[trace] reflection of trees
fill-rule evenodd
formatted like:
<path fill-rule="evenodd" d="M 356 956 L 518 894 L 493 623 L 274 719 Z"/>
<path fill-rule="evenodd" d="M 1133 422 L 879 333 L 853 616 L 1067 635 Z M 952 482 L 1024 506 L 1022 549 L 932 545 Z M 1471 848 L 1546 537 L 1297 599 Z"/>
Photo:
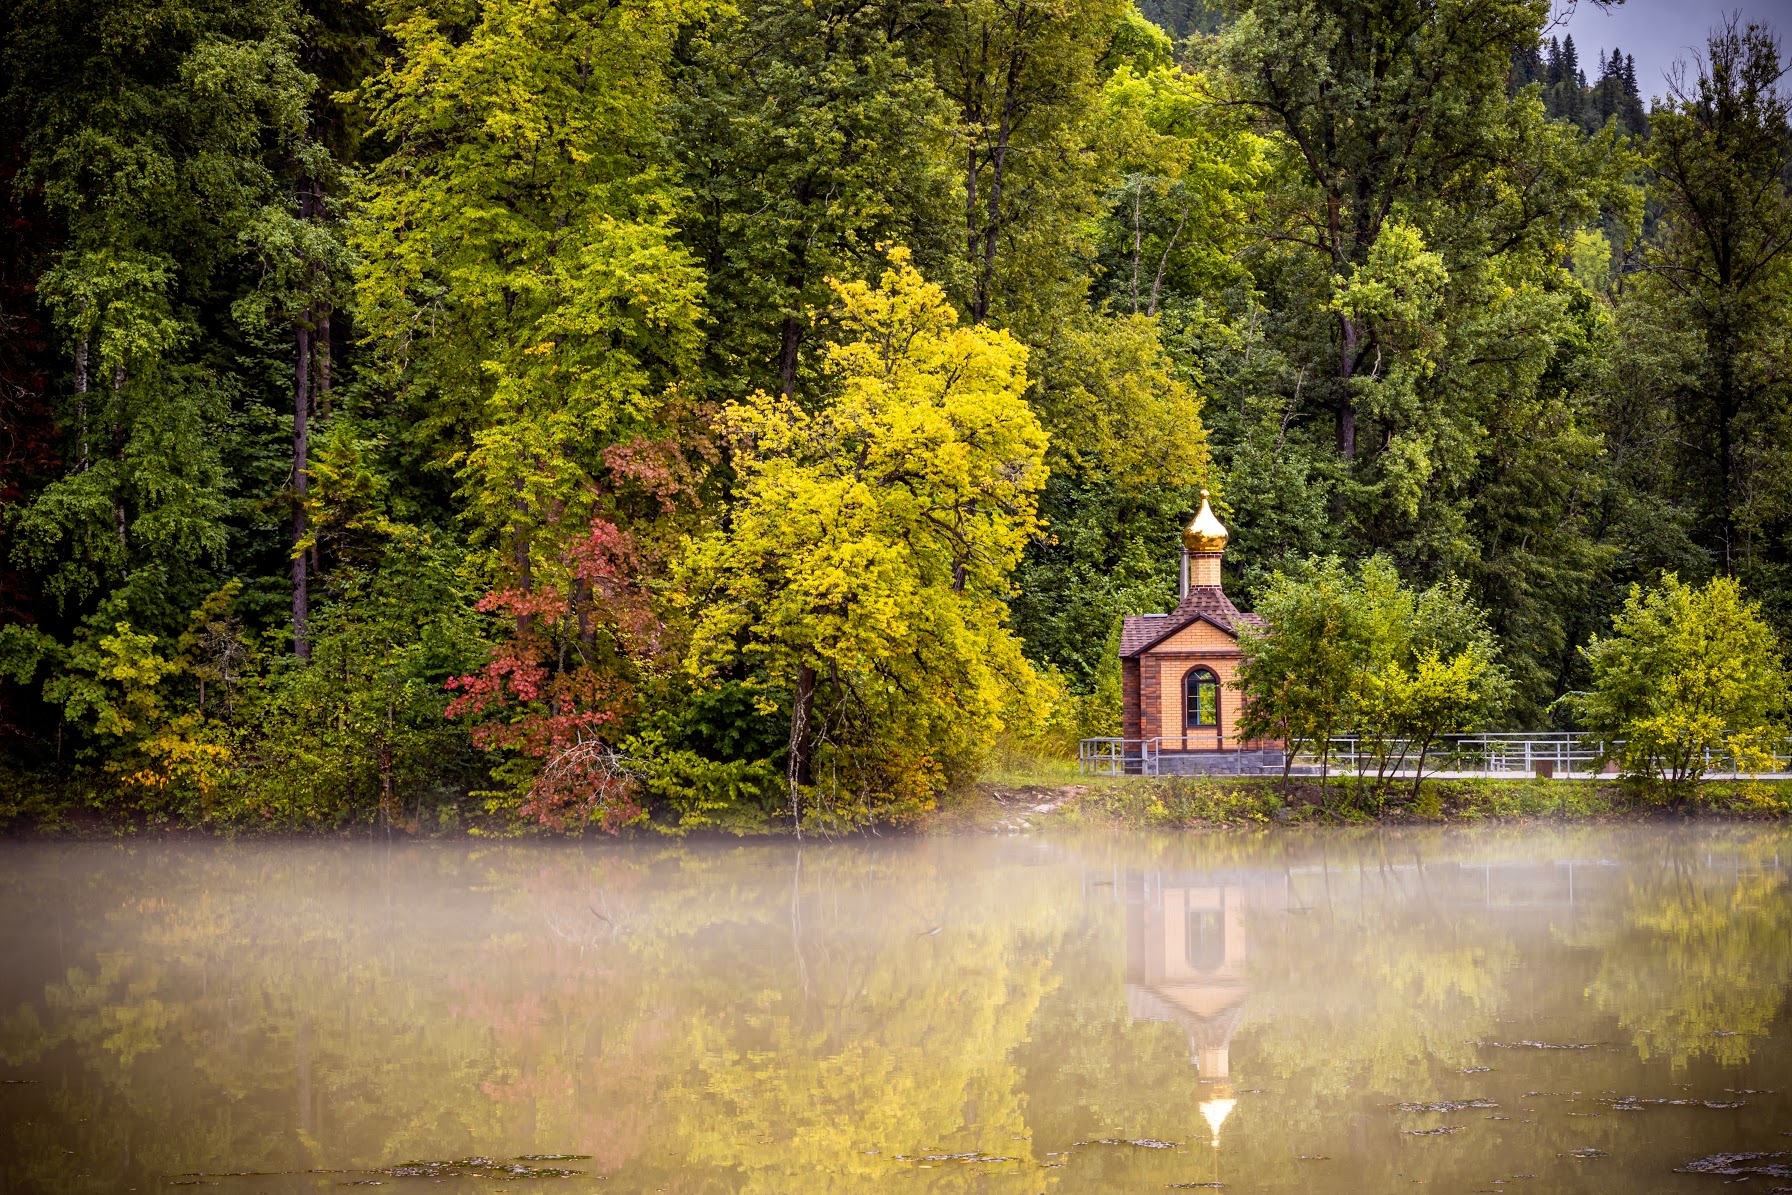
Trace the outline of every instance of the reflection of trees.
<path fill-rule="evenodd" d="M 1279 1076 L 1296 1078 L 1318 1090 L 1366 1089 L 1387 1094 L 1427 1091 L 1439 1069 L 1455 1070 L 1475 1062 L 1474 1040 L 1491 1032 L 1506 997 L 1506 978 L 1517 957 L 1513 941 L 1494 920 L 1464 917 L 1447 903 L 1451 894 L 1437 891 L 1426 860 L 1412 851 L 1365 839 L 1359 851 L 1321 860 L 1322 872 L 1291 877 L 1293 913 L 1261 928 L 1255 937 L 1262 953 L 1255 973 L 1264 995 L 1253 1003 L 1251 1020 L 1274 1023 L 1277 1031 L 1254 1036 L 1256 1055 Z"/>
<path fill-rule="evenodd" d="M 1792 898 L 1772 858 L 1780 833 L 1719 834 L 1720 862 L 1659 850 L 1660 834 L 1490 832 L 1459 841 L 1433 834 L 1169 838 L 1062 847 L 974 840 L 807 846 L 523 847 L 163 846 L 31 855 L 38 869 L 0 869 L 7 920 L 0 1059 L 54 1082 L 0 1089 L 0 1187 L 25 1190 L 122 1190 L 157 1172 L 358 1166 L 496 1152 L 588 1153 L 613 1190 L 1116 1192 L 1209 1178 L 1201 1105 L 1227 1075 L 1237 1096 L 1218 1162 L 1228 1182 L 1263 1190 L 1310 1190 L 1296 1153 L 1325 1154 L 1355 1167 L 1345 1189 L 1390 1189 L 1390 1173 L 1457 1186 L 1467 1165 L 1502 1174 L 1509 1128 L 1476 1115 L 1447 1143 L 1403 1138 L 1393 1103 L 1486 1095 L 1516 1105 L 1521 1073 L 1532 1085 L 1658 1096 L 1670 1062 L 1785 1060 L 1780 1003 L 1792 961 Z M 1620 1148 L 1631 1125 L 1675 1112 L 1654 1110 L 1524 1126 L 1524 1149 Z M 1610 1042 L 1603 1014 L 1627 1028 L 1638 1048 L 1523 1055 L 1476 1046 L 1574 1023 Z M 1080 1145 L 1103 1138 L 1183 1141 L 1183 1152 Z M 1549 861 L 1605 852 L 1627 864 L 1572 872 Z M 920 1165 L 919 1153 L 1014 1158 Z"/>
<path fill-rule="evenodd" d="M 1201 1087 L 1180 1025 L 1133 1019 L 1125 1003 L 1126 929 L 1123 906 L 1117 903 L 1097 904 L 1061 943 L 1056 969 L 1076 980 L 1054 986 L 1044 997 L 1025 1041 L 1017 1047 L 1014 1058 L 1022 1077 L 1027 1119 L 1036 1158 L 1071 1150 L 1077 1141 L 1105 1138 L 1193 1141 L 1206 1137 L 1197 1110 Z M 1069 1168 L 1049 1172 L 1064 1177 L 1063 1189 L 1081 1194 L 1162 1189 L 1167 1182 L 1188 1180 L 1187 1157 L 1163 1151 L 1099 1148 L 1076 1151 Z"/>
<path fill-rule="evenodd" d="M 1755 1046 L 1770 1033 L 1782 1008 L 1792 972 L 1792 896 L 1783 870 L 1759 868 L 1762 859 L 1783 849 L 1783 838 L 1743 840 L 1734 869 L 1714 869 L 1680 854 L 1670 854 L 1654 866 L 1635 870 L 1626 885 L 1622 903 L 1576 942 L 1599 950 L 1601 962 L 1587 992 L 1600 1009 L 1616 1016 L 1642 1059 L 1667 1058 L 1676 1070 L 1702 1055 L 1728 1066 L 1747 1063 Z"/>
<path fill-rule="evenodd" d="M 684 1052 L 697 1074 L 674 1095 L 680 1138 L 689 1142 L 690 1162 L 740 1171 L 743 1191 L 858 1190 L 867 1182 L 927 1178 L 927 1189 L 1037 1189 L 1024 1103 L 1011 1053 L 1025 1038 L 1040 1000 L 1052 984 L 1051 961 L 1064 926 L 1079 910 L 1052 899 L 1063 891 L 1061 875 L 949 868 L 910 857 L 887 884 L 851 882 L 862 861 L 842 852 L 808 851 L 800 890 L 783 926 L 769 921 L 754 937 L 766 947 L 754 954 L 791 960 L 777 967 L 731 958 L 718 975 L 745 978 L 757 996 L 744 1003 L 719 990 L 688 1023 Z M 1016 1158 L 1016 1162 L 944 1166 L 928 1177 L 896 1156 L 926 1153 Z"/>
<path fill-rule="evenodd" d="M 490 893 L 485 863 L 417 849 L 381 853 L 337 846 L 140 850 L 83 875 L 60 912 L 46 905 L 37 914 L 65 916 L 82 954 L 7 1022 L 4 1045 L 9 1061 L 71 1062 L 92 1105 L 85 1123 L 127 1127 L 133 1166 L 147 1173 L 387 1164 L 403 1158 L 463 1155 L 504 1139 L 561 1151 L 574 1138 L 605 1148 L 611 1162 L 639 1148 L 642 1125 L 629 1130 L 629 1117 L 649 1105 L 658 1057 L 634 968 L 540 932 L 523 901 L 505 911 L 510 874 Z M 601 1069 L 588 1048 L 609 1035 Z"/>
<path fill-rule="evenodd" d="M 802 854 L 766 847 L 575 850 L 259 847 L 150 849 L 90 871 L 64 902 L 78 952 L 6 1020 L 0 1046 L 8 1063 L 72 1062 L 85 1102 L 58 1122 L 85 1121 L 88 1142 L 136 1133 L 133 1174 L 368 1166 L 493 1151 L 593 1153 L 592 1167 L 619 1180 L 672 1187 L 698 1167 L 736 1176 L 728 1188 L 823 1190 L 878 1178 L 967 1185 L 1038 1184 L 1013 1054 L 1052 983 L 1055 946 L 1080 906 L 1062 901 L 1066 869 L 962 867 L 950 849 L 915 843 L 892 851 L 810 848 Z M 42 1169 L 26 1189 L 64 1189 L 66 1135 L 7 1143 Z M 977 1152 L 1021 1161 L 919 1169 L 896 1154 Z M 30 917 L 26 893 L 28 882 L 8 891 L 8 908 Z"/>

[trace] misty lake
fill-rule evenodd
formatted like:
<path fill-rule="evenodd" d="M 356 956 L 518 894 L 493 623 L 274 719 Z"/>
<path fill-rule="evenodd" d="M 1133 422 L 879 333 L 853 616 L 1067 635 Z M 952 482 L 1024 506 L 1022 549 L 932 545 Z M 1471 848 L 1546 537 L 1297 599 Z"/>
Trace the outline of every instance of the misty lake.
<path fill-rule="evenodd" d="M 1694 824 L 1168 836 L 902 838 L 828 843 L 134 842 L 0 843 L 0 1192 L 428 1190 L 582 1192 L 1068 1192 L 1709 1191 L 1747 1177 L 1746 1190 L 1792 1189 L 1792 833 L 1769 825 Z"/>

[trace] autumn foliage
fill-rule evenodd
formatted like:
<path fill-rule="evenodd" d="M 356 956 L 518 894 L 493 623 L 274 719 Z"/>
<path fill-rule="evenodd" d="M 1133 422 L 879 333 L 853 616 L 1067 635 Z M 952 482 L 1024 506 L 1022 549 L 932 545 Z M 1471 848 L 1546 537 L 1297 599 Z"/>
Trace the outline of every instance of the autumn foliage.
<path fill-rule="evenodd" d="M 591 821 L 612 832 L 642 816 L 638 787 L 621 765 L 612 746 L 635 695 L 628 666 L 654 654 L 660 627 L 639 578 L 639 558 L 632 538 L 607 519 L 593 519 L 585 535 L 569 544 L 561 562 L 573 584 L 568 587 L 510 588 L 489 593 L 478 602 L 480 612 L 502 616 L 514 631 L 497 644 L 483 669 L 447 682 L 456 695 L 447 706 L 447 716 L 472 720 L 474 741 L 483 748 L 516 754 L 531 772 L 521 813 L 555 827 Z"/>

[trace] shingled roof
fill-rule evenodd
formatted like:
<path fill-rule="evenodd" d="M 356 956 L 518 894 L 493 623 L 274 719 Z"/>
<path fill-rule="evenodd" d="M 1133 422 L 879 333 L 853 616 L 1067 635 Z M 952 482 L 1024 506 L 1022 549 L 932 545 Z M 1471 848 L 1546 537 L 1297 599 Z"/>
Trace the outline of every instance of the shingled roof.
<path fill-rule="evenodd" d="M 1134 657 L 1196 621 L 1205 621 L 1236 639 L 1240 627 L 1265 625 L 1258 615 L 1240 613 L 1219 586 L 1197 586 L 1191 588 L 1176 610 L 1166 615 L 1147 615 L 1128 617 L 1123 620 L 1120 653 L 1121 658 Z"/>

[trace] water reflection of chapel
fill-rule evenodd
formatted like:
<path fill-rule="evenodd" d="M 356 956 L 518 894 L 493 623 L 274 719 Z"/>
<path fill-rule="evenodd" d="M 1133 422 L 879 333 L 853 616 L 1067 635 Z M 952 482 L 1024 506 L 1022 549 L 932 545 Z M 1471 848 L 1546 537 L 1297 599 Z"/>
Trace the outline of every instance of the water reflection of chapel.
<path fill-rule="evenodd" d="M 1126 895 L 1127 960 L 1126 997 L 1131 1019 L 1176 1023 L 1187 1033 L 1191 1058 L 1204 1082 L 1229 1080 L 1229 1047 L 1242 1015 L 1247 989 L 1245 974 L 1246 934 L 1242 918 L 1245 896 L 1243 888 L 1146 876 L 1134 878 Z"/>
<path fill-rule="evenodd" d="M 1199 1110 L 1213 1133 L 1213 1145 L 1218 1148 L 1220 1128 L 1235 1105 L 1231 1083 L 1230 1048 L 1243 1017 L 1248 988 L 1246 968 L 1249 939 L 1245 919 L 1246 910 L 1287 907 L 1284 885 L 1255 877 L 1165 873 L 1145 873 L 1128 876 L 1123 891 L 1126 914 L 1126 1000 L 1131 1020 L 1173 1023 L 1183 1030 L 1204 1091 Z"/>
<path fill-rule="evenodd" d="M 1203 490 L 1200 510 L 1182 534 L 1180 601 L 1174 612 L 1125 618 L 1119 650 L 1123 693 L 1123 733 L 1128 759 L 1147 753 L 1157 756 L 1159 771 L 1176 773 L 1255 772 L 1282 768 L 1280 744 L 1246 741 L 1236 731 L 1241 702 L 1235 684 L 1240 654 L 1238 640 L 1241 629 L 1263 625 L 1259 616 L 1240 612 L 1222 589 L 1221 566 L 1229 534 L 1212 511 L 1207 492 Z"/>

